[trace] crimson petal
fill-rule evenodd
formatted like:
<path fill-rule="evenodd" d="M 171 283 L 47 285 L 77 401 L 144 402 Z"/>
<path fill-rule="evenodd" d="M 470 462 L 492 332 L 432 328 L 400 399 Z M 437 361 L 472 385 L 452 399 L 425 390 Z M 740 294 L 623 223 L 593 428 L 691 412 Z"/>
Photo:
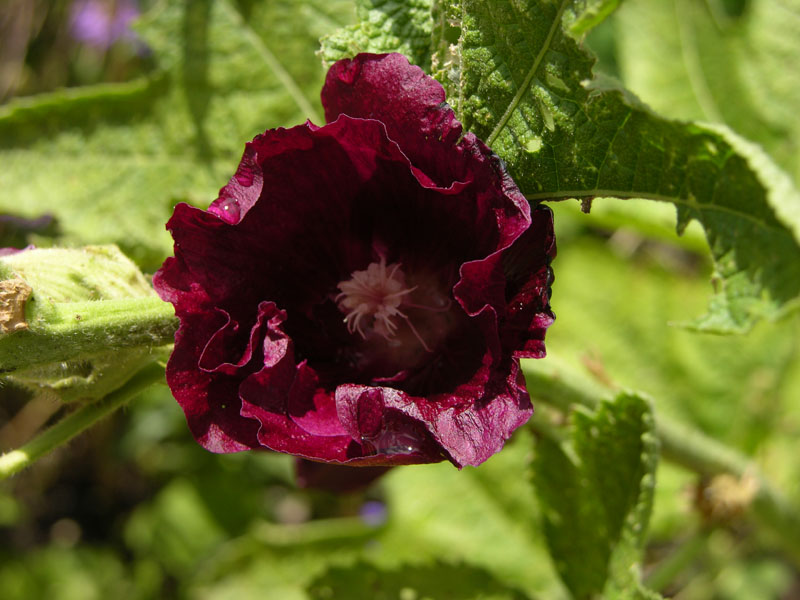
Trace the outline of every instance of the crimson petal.
<path fill-rule="evenodd" d="M 440 85 L 400 55 L 364 54 L 332 65 L 321 95 L 328 124 L 269 130 L 247 144 L 238 170 L 206 212 L 181 203 L 167 225 L 175 240 L 175 253 L 153 278 L 160 297 L 173 303 L 181 322 L 166 378 L 198 442 L 216 453 L 263 447 L 318 462 L 365 466 L 387 466 L 448 460 L 457 466 L 480 464 L 501 449 L 506 439 L 533 414 L 518 360 L 544 356 L 544 334 L 554 318 L 549 305 L 555 244 L 550 210 L 530 207 L 506 172 L 502 161 L 471 133 L 463 134 Z M 362 290 L 365 299 L 342 301 L 343 289 Z M 362 272 L 359 285 L 344 286 Z M 342 321 L 358 318 L 358 328 Z"/>

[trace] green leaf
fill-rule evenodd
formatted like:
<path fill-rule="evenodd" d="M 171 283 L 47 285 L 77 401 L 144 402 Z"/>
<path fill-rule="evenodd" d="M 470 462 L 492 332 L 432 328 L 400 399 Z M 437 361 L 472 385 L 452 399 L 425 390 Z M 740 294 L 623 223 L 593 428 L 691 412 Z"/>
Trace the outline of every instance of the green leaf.
<path fill-rule="evenodd" d="M 181 584 L 180 598 L 249 599 L 272 598 L 304 600 L 326 596 L 328 587 L 336 591 L 329 598 L 360 598 L 366 582 L 375 583 L 377 592 L 393 593 L 392 600 L 437 598 L 542 598 L 564 600 L 567 594 L 550 565 L 538 525 L 538 510 L 527 472 L 532 441 L 530 431 L 520 430 L 503 451 L 478 468 L 455 469 L 449 464 L 420 465 L 409 469 L 394 469 L 367 493 L 334 498 L 329 495 L 276 488 L 276 476 L 283 482 L 292 468 L 291 456 L 247 452 L 223 456 L 193 453 L 188 439 L 185 453 L 169 450 L 168 468 L 184 474 L 137 508 L 125 528 L 127 544 L 136 558 L 155 561 Z M 388 520 L 380 526 L 367 525 L 360 517 L 314 518 L 302 523 L 284 524 L 266 521 L 278 502 L 289 499 L 316 511 L 353 514 L 365 499 L 377 497 L 386 500 Z M 281 463 L 280 476 L 262 464 L 267 459 Z M 161 439 L 161 446 L 170 446 L 168 439 Z"/>
<path fill-rule="evenodd" d="M 759 143 L 798 182 L 800 178 L 800 123 L 796 116 L 796 108 L 800 103 L 800 81 L 795 75 L 795 66 L 800 50 L 800 2 L 796 0 L 774 0 L 749 3 L 747 10 L 740 13 L 726 10 L 725 3 L 720 0 L 697 2 L 686 0 L 640 0 L 625 4 L 614 17 L 620 70 L 624 83 L 655 110 L 674 118 L 699 120 L 726 124 L 749 139 Z"/>
<path fill-rule="evenodd" d="M 572 35 L 579 36 L 584 34 L 607 18 L 620 4 L 621 0 L 574 0 L 566 9 L 563 19 L 565 29 L 569 30 Z"/>
<path fill-rule="evenodd" d="M 171 250 L 172 243 L 164 227 L 175 202 L 184 200 L 206 207 L 234 171 L 246 141 L 270 127 L 299 124 L 309 117 L 320 123 L 318 95 L 324 72 L 314 54 L 319 36 L 341 24 L 337 16 L 344 2 L 315 1 L 241 2 L 204 0 L 190 3 L 160 2 L 140 23 L 139 32 L 155 53 L 158 69 L 149 79 L 120 84 L 93 86 L 13 101 L 0 109 L 0 212 L 34 216 L 49 213 L 55 215 L 61 231 L 60 244 L 115 243 L 142 266 L 154 269 Z"/>
<path fill-rule="evenodd" d="M 61 600 L 83 600 L 101 598 L 138 599 L 160 597 L 162 593 L 162 579 L 160 571 L 142 565 L 133 572 L 126 558 L 116 556 L 98 544 L 71 546 L 55 544 L 38 546 L 27 554 L 12 551 L 10 545 L 0 561 L 0 587 L 3 591 L 3 600 L 26 600 L 42 598 L 57 598 Z"/>
<path fill-rule="evenodd" d="M 125 536 L 127 544 L 135 551 L 157 557 L 170 573 L 177 574 L 185 573 L 216 548 L 226 539 L 224 530 L 211 513 L 204 498 L 200 496 L 199 491 L 185 479 L 176 478 L 161 490 L 152 503 L 138 507 L 126 525 Z"/>
<path fill-rule="evenodd" d="M 167 449 L 163 466 L 174 476 L 149 500 L 139 503 L 125 525 L 124 536 L 128 550 L 136 561 L 154 561 L 178 586 L 174 598 L 253 599 L 308 600 L 307 585 L 331 567 L 350 565 L 377 531 L 357 517 L 313 519 L 300 523 L 284 524 L 266 521 L 271 514 L 280 512 L 278 505 L 288 500 L 296 506 L 309 506 L 315 497 L 284 487 L 292 478 L 293 456 L 263 452 L 220 455 L 199 452 L 191 435 L 178 433 L 185 430 L 183 415 L 174 403 L 177 430 L 162 433 L 157 439 L 126 440 L 137 447 L 134 454 L 153 444 Z M 164 399 L 152 398 L 152 407 L 158 409 L 141 424 L 147 431 L 145 437 L 152 435 L 154 418 L 158 428 L 163 428 Z M 325 498 L 334 505 L 337 499 Z"/>
<path fill-rule="evenodd" d="M 639 561 L 651 508 L 658 451 L 649 404 L 639 396 L 622 393 L 612 402 L 605 402 L 593 413 L 581 409 L 572 414 L 572 441 L 562 442 L 545 438 L 538 441 L 533 470 L 533 478 L 543 511 L 544 530 L 556 568 L 575 598 L 582 599 L 606 591 L 606 597 L 623 598 L 647 597 L 639 584 Z"/>
<path fill-rule="evenodd" d="M 547 335 L 548 360 L 524 362 L 527 367 L 549 362 L 559 355 L 576 366 L 587 363 L 600 381 L 613 389 L 636 389 L 658 399 L 659 412 L 694 424 L 707 433 L 750 454 L 764 451 L 761 446 L 783 429 L 780 423 L 794 419 L 785 412 L 800 395 L 800 379 L 791 375 L 799 372 L 800 314 L 780 324 L 763 324 L 745 335 L 732 338 L 699 334 L 669 325 L 703 309 L 706 269 L 695 257 L 627 230 L 616 231 L 612 238 L 570 234 L 567 223 L 582 223 L 589 227 L 607 227 L 597 214 L 581 215 L 575 207 L 559 203 L 555 208 L 559 250 L 557 275 L 553 285 L 553 303 L 558 319 Z M 610 200 L 598 208 L 647 208 L 666 215 L 671 212 L 666 205 L 636 201 Z M 786 461 L 769 461 L 771 469 L 787 466 Z"/>
<path fill-rule="evenodd" d="M 389 520 L 377 540 L 377 547 L 367 555 L 378 566 L 391 569 L 410 564 L 431 564 L 444 559 L 449 563 L 472 567 L 488 572 L 497 580 L 527 592 L 531 598 L 563 599 L 566 593 L 547 559 L 547 549 L 539 525 L 539 510 L 528 474 L 532 441 L 529 431 L 519 429 L 503 450 L 478 468 L 466 468 L 460 472 L 445 463 L 392 470 L 383 480 L 389 512 Z"/>
<path fill-rule="evenodd" d="M 696 323 L 698 328 L 716 331 L 744 331 L 761 318 L 777 318 L 800 304 L 800 228 L 800 195 L 764 154 L 742 143 L 740 139 L 722 128 L 672 121 L 658 117 L 626 93 L 600 81 L 591 82 L 593 60 L 562 28 L 562 21 L 574 5 L 568 0 L 482 3 L 475 0 L 463 0 L 447 7 L 449 21 L 460 31 L 456 56 L 445 56 L 445 43 L 433 41 L 437 51 L 434 64 L 450 64 L 446 73 L 434 70 L 447 89 L 449 100 L 466 127 L 483 139 L 505 160 L 514 179 L 531 201 L 601 197 L 644 198 L 673 203 L 677 208 L 679 233 L 694 218 L 704 226 L 716 267 L 716 290 L 709 317 Z"/>
<path fill-rule="evenodd" d="M 411 62 L 420 66 L 427 71 L 430 66 L 431 50 L 431 0 L 356 0 L 357 23 L 341 29 L 322 38 L 320 54 L 325 64 L 329 65 L 340 59 L 353 56 L 361 52 L 382 53 L 399 52 L 407 56 Z"/>
<path fill-rule="evenodd" d="M 365 563 L 358 563 L 350 567 L 332 569 L 310 586 L 310 595 L 313 600 L 326 600 L 332 598 L 347 598 L 351 600 L 415 600 L 425 598 L 440 600 L 524 600 L 527 596 L 495 579 L 488 573 L 475 567 L 438 563 L 428 566 L 408 566 L 395 570 L 382 569 Z"/>

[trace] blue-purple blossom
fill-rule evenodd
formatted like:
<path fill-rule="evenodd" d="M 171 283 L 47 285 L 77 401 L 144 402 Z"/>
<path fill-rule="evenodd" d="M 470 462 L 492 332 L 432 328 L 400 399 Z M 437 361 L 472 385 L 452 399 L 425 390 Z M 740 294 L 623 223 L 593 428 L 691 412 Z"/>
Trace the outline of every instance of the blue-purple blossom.
<path fill-rule="evenodd" d="M 121 39 L 133 41 L 139 39 L 130 27 L 131 23 L 139 14 L 138 3 L 134 0 L 75 0 L 71 8 L 71 33 L 73 38 L 85 44 L 104 50 L 108 49 L 112 44 Z"/>

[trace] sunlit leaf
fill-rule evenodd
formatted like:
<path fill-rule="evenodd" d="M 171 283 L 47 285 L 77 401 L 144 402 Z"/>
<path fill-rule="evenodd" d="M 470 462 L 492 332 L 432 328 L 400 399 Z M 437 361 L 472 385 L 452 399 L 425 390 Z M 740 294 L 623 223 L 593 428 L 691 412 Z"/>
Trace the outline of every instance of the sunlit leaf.
<path fill-rule="evenodd" d="M 434 65 L 448 65 L 443 71 L 434 70 L 447 89 L 449 101 L 466 126 L 484 140 L 505 160 L 516 182 L 531 201 L 601 197 L 642 198 L 673 203 L 677 208 L 679 232 L 694 218 L 704 226 L 714 260 L 716 293 L 708 316 L 696 324 L 698 328 L 717 331 L 744 331 L 760 318 L 776 318 L 797 306 L 800 295 L 800 196 L 787 177 L 776 169 L 765 154 L 725 129 L 661 119 L 627 93 L 600 81 L 592 82 L 593 58 L 562 30 L 562 19 L 574 6 L 569 0 L 484 3 L 466 0 L 445 6 L 450 35 L 458 31 L 458 44 L 455 48 L 444 39 L 434 40 Z"/>
<path fill-rule="evenodd" d="M 585 33 L 608 17 L 617 7 L 622 0 L 574 0 L 567 8 L 563 18 L 565 26 L 572 34 L 577 36 Z"/>
<path fill-rule="evenodd" d="M 735 10 L 733 4 L 718 0 L 695 2 L 688 0 L 640 0 L 625 3 L 614 17 L 619 64 L 624 83 L 655 110 L 669 117 L 723 123 L 762 146 L 796 181 L 800 181 L 800 123 L 795 112 L 800 102 L 800 81 L 795 75 L 795 66 L 800 49 L 800 3 L 796 0 L 751 1 L 745 10 Z"/>
<path fill-rule="evenodd" d="M 356 11 L 358 22 L 322 38 L 320 54 L 325 64 L 330 64 L 342 58 L 354 56 L 361 52 L 381 53 L 400 52 L 427 71 L 430 65 L 431 23 L 431 0 L 356 0 Z"/>
<path fill-rule="evenodd" d="M 649 598 L 649 593 L 641 588 L 638 578 L 640 556 L 652 503 L 657 452 L 650 409 L 647 402 L 635 395 L 621 394 L 612 402 L 603 403 L 594 413 L 579 411 L 573 413 L 572 440 L 562 443 L 545 438 L 538 442 L 532 477 L 543 509 L 544 529 L 556 568 L 575 598 L 588 598 L 605 591 L 605 597 L 624 598 Z"/>

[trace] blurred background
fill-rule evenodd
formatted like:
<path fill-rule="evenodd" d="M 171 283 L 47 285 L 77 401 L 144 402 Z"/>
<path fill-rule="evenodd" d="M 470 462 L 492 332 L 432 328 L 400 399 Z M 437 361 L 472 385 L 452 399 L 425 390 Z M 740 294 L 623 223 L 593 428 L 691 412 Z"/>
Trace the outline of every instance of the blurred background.
<path fill-rule="evenodd" d="M 387 598 L 566 598 L 544 546 L 529 468 L 536 444 L 530 431 L 519 430 L 506 449 L 479 468 L 454 469 L 449 463 L 396 469 L 364 489 L 341 494 L 298 488 L 292 457 L 263 453 L 216 456 L 197 446 L 166 386 L 156 386 L 117 414 L 0 486 L 0 599 L 54 599 Z M 761 324 L 747 335 L 725 338 L 693 333 L 680 325 L 704 313 L 710 293 L 710 267 L 703 232 L 691 226 L 681 239 L 674 235 L 674 208 L 649 202 L 598 200 L 588 216 L 573 202 L 554 203 L 559 249 L 552 303 L 558 319 L 548 334 L 549 359 L 567 364 L 610 390 L 630 388 L 652 396 L 656 411 L 679 419 L 752 456 L 767 475 L 800 507 L 798 448 L 800 437 L 800 320 L 795 316 L 777 324 Z M 621 81 L 666 116 L 724 122 L 757 141 L 797 180 L 797 119 L 785 116 L 800 84 L 769 76 L 769 111 L 750 96 L 734 95 L 724 58 L 746 51 L 754 62 L 752 77 L 773 73 L 800 57 L 780 29 L 777 41 L 760 33 L 771 3 L 742 0 L 629 0 L 585 41 L 600 57 L 599 70 Z M 2 135 L 16 108 L 85 87 L 143 81 L 159 77 L 159 56 L 131 24 L 155 2 L 128 0 L 1 0 L 0 5 L 0 150 L 22 143 Z M 689 600 L 800 599 L 798 565 L 742 513 L 710 514 L 705 503 L 711 484 L 675 466 L 661 463 L 646 561 L 646 582 L 666 596 Z M 316 107 L 323 74 L 315 39 L 355 20 L 351 2 L 225 1 L 245 21 L 296 82 L 309 104 Z M 69 409 L 52 398 L 6 385 L 0 387 L 0 450 L 11 449 Z M 79 238 L 62 227 L 65 218 L 56 209 L 5 214 L 0 221 L 0 247 L 65 243 Z M 208 193 L 175 197 L 208 204 L 235 167 L 243 143 L 264 128 L 301 122 L 295 105 L 278 97 L 231 144 Z M 709 74 L 699 89 L 692 71 L 665 68 L 676 44 Z M 163 245 L 145 250 L 122 246 L 150 273 L 166 255 Z M 780 20 L 787 29 L 798 15 L 791 11 Z"/>
<path fill-rule="evenodd" d="M 150 3 L 136 0 L 63 0 L 4 0 L 0 9 L 0 102 L 6 102 L 13 97 L 52 91 L 59 88 L 128 80 L 145 73 L 152 68 L 151 52 L 130 27 L 131 23 Z"/>

